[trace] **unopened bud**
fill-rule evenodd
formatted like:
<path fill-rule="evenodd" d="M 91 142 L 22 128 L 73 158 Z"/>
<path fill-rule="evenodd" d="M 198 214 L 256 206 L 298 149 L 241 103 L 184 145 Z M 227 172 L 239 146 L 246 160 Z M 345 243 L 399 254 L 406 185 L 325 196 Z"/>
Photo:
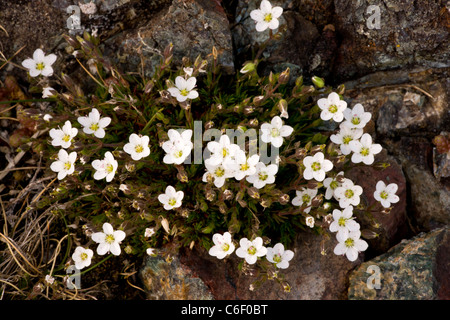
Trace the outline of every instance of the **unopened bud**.
<path fill-rule="evenodd" d="M 252 127 L 257 127 L 259 123 L 258 119 L 251 119 L 249 122 L 249 126 Z"/>
<path fill-rule="evenodd" d="M 279 198 L 279 202 L 284 205 L 285 204 L 289 203 L 290 198 L 288 194 L 282 194 Z"/>
<path fill-rule="evenodd" d="M 233 192 L 231 190 L 227 189 L 223 192 L 223 196 L 224 200 L 231 200 L 233 197 Z"/>
<path fill-rule="evenodd" d="M 249 188 L 248 187 L 247 191 L 250 197 L 254 198 L 255 199 L 259 199 L 260 197 L 260 195 L 257 188 L 253 187 Z"/>
<path fill-rule="evenodd" d="M 281 73 L 278 79 L 278 83 L 283 84 L 284 84 L 288 83 L 290 76 L 290 70 L 289 66 L 286 70 Z"/>
<path fill-rule="evenodd" d="M 243 68 L 241 68 L 240 72 L 244 74 L 250 72 L 254 72 L 252 71 L 256 70 L 256 66 L 255 64 L 251 62 L 248 62 L 244 64 Z"/>
<path fill-rule="evenodd" d="M 366 239 L 373 239 L 379 236 L 379 234 L 369 229 L 365 229 L 361 230 L 361 236 Z"/>
<path fill-rule="evenodd" d="M 312 79 L 313 84 L 318 88 L 323 88 L 325 83 L 323 78 L 317 77 L 318 76 L 313 76 Z"/>
<path fill-rule="evenodd" d="M 278 108 L 281 114 L 280 115 L 281 118 L 285 118 L 287 119 L 289 118 L 288 111 L 288 104 L 286 100 L 285 99 L 281 99 L 278 104 Z"/>

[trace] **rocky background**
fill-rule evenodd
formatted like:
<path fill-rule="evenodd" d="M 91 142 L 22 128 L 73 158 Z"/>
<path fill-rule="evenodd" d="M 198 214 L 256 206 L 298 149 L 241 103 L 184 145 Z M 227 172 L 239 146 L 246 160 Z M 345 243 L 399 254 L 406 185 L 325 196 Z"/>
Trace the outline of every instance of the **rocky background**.
<path fill-rule="evenodd" d="M 449 41 L 450 4 L 445 0 L 410 1 L 406 0 L 272 0 L 272 4 L 284 7 L 280 28 L 286 28 L 284 37 L 266 50 L 263 71 L 280 71 L 290 66 L 292 77 L 302 74 L 306 79 L 313 75 L 324 77 L 329 85 L 346 85 L 345 97 L 350 106 L 360 102 L 372 115 L 371 134 L 386 149 L 379 158 L 392 164 L 385 172 L 360 168 L 351 171 L 351 178 L 361 181 L 369 202 L 378 179 L 398 183 L 401 200 L 390 213 L 377 217 L 381 224 L 379 237 L 369 241 L 369 250 L 353 263 L 333 254 L 334 240 L 327 244 L 327 255 L 321 255 L 321 238 L 309 233 L 300 234 L 296 243 L 294 259 L 284 275 L 293 288 L 288 294 L 268 280 L 259 290 L 250 291 L 249 286 L 254 279 L 237 271 L 238 257 L 233 257 L 221 262 L 197 248 L 185 250 L 170 263 L 158 258 L 148 258 L 142 267 L 140 277 L 150 299 L 450 299 L 449 271 L 450 159 L 437 151 L 433 138 L 450 130 L 449 87 L 450 54 Z M 161 52 L 167 44 L 173 43 L 175 60 L 187 56 L 193 59 L 201 53 L 205 58 L 215 46 L 219 53 L 221 65 L 227 73 L 235 73 L 250 56 L 252 48 L 266 39 L 267 33 L 256 33 L 249 12 L 259 6 L 259 1 L 227 0 L 107 0 L 84 1 L 53 0 L 0 0 L 0 60 L 12 58 L 11 62 L 0 70 L 0 79 L 12 74 L 21 82 L 26 83 L 26 76 L 19 64 L 40 46 L 46 53 L 57 53 L 59 58 L 53 68 L 70 73 L 75 78 L 79 72 L 62 35 L 68 32 L 66 7 L 75 4 L 81 6 L 81 25 L 83 29 L 100 34 L 104 44 L 104 53 L 126 72 L 142 71 L 150 76 Z M 379 266 L 381 278 L 380 289 L 368 289 L 367 280 L 371 275 L 369 266 Z M 380 22 L 379 29 L 368 23 L 373 13 L 367 9 L 373 4 L 379 8 Z"/>

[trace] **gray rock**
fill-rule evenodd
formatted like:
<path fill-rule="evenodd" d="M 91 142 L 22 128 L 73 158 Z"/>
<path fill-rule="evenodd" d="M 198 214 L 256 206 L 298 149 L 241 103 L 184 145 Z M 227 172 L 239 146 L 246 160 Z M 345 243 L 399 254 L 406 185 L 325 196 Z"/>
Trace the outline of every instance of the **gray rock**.
<path fill-rule="evenodd" d="M 450 297 L 449 275 L 449 254 L 450 239 L 449 228 L 436 229 L 429 233 L 422 233 L 410 240 L 404 240 L 384 254 L 362 264 L 350 274 L 348 295 L 348 299 L 369 300 L 428 300 L 441 299 L 446 300 Z M 371 282 L 376 276 L 369 268 L 373 270 L 378 269 L 379 273 L 379 287 L 370 287 L 366 284 L 376 285 L 375 281 Z"/>

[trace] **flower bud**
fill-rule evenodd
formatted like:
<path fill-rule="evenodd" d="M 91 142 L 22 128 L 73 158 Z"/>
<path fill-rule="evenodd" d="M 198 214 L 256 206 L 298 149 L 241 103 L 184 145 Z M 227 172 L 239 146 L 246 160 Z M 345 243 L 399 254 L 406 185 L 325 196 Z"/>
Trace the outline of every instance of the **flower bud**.
<path fill-rule="evenodd" d="M 224 200 L 231 200 L 233 197 L 233 192 L 231 190 L 227 189 L 223 192 L 223 196 Z"/>
<path fill-rule="evenodd" d="M 290 198 L 288 194 L 282 194 L 279 198 L 279 199 L 280 204 L 284 204 L 282 205 L 289 203 Z"/>
<path fill-rule="evenodd" d="M 288 104 L 286 100 L 285 99 L 281 99 L 278 104 L 278 108 L 281 114 L 280 115 L 281 118 L 285 118 L 287 119 L 289 118 L 288 111 Z"/>
<path fill-rule="evenodd" d="M 256 70 L 256 65 L 254 63 L 250 62 L 246 62 L 242 68 L 241 68 L 240 72 L 244 74 L 250 72 L 254 72 L 252 71 Z"/>
<path fill-rule="evenodd" d="M 290 76 L 290 70 L 289 66 L 286 70 L 281 73 L 278 79 L 278 83 L 283 84 L 284 84 L 288 83 Z"/>
<path fill-rule="evenodd" d="M 318 88 L 323 88 L 325 83 L 323 78 L 317 77 L 318 76 L 313 76 L 312 79 L 313 84 Z"/>
<path fill-rule="evenodd" d="M 259 199 L 260 197 L 260 195 L 257 188 L 253 187 L 249 188 L 248 187 L 247 191 L 250 197 L 254 198 L 255 199 Z"/>
<path fill-rule="evenodd" d="M 373 239 L 379 236 L 379 234 L 369 229 L 365 229 L 361 230 L 361 236 L 366 239 Z"/>

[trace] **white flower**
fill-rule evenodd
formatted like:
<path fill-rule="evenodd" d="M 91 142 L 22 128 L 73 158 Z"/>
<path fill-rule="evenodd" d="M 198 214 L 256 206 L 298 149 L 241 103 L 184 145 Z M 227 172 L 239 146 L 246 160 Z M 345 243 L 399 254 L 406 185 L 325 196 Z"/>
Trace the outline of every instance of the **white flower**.
<path fill-rule="evenodd" d="M 106 254 L 106 253 L 110 252 L 114 255 L 118 256 L 121 252 L 120 243 L 124 239 L 126 235 L 124 231 L 118 230 L 114 231 L 112 225 L 108 223 L 103 223 L 103 232 L 99 232 L 93 233 L 91 237 L 93 241 L 99 244 L 97 248 L 97 254 L 102 255 Z"/>
<path fill-rule="evenodd" d="M 75 169 L 74 163 L 75 163 L 77 157 L 77 153 L 72 151 L 69 155 L 66 150 L 62 149 L 60 149 L 58 153 L 58 160 L 54 161 L 50 166 L 51 170 L 58 173 L 58 179 L 60 180 L 64 179 L 67 175 L 69 175 L 73 173 Z"/>
<path fill-rule="evenodd" d="M 367 165 L 373 164 L 374 160 L 374 155 L 379 153 L 383 150 L 380 144 L 373 144 L 371 135 L 367 133 L 362 135 L 360 140 L 350 142 L 349 145 L 352 151 L 354 152 L 350 160 L 354 163 L 358 163 L 362 162 Z"/>
<path fill-rule="evenodd" d="M 350 205 L 357 206 L 360 202 L 360 196 L 364 190 L 359 185 L 355 185 L 350 179 L 345 179 L 341 186 L 336 188 L 334 192 L 335 197 L 339 202 L 340 208 L 346 208 Z"/>
<path fill-rule="evenodd" d="M 381 203 L 384 208 L 389 208 L 391 205 L 391 203 L 396 203 L 400 200 L 399 197 L 394 193 L 396 193 L 398 189 L 398 185 L 394 183 L 392 183 L 386 186 L 386 184 L 382 181 L 378 181 L 376 185 L 376 189 L 374 193 L 374 198 Z"/>
<path fill-rule="evenodd" d="M 179 164 L 183 163 L 190 154 L 193 148 L 193 144 L 191 141 L 192 134 L 192 130 L 185 130 L 180 134 L 177 130 L 169 129 L 168 133 L 169 141 L 165 141 L 162 146 L 163 150 L 167 153 L 162 161 L 167 164 Z"/>
<path fill-rule="evenodd" d="M 324 158 L 324 154 L 322 152 L 318 152 L 313 156 L 308 156 L 304 158 L 303 163 L 305 167 L 303 174 L 304 178 L 308 180 L 314 179 L 318 181 L 323 181 L 325 178 L 325 173 L 329 171 L 334 167 L 331 161 Z"/>
<path fill-rule="evenodd" d="M 189 67 L 184 67 L 183 70 L 186 74 L 186 75 L 190 77 L 191 76 L 193 72 L 193 68 Z"/>
<path fill-rule="evenodd" d="M 42 98 L 46 98 L 54 96 L 53 91 L 54 91 L 56 90 L 51 87 L 45 87 L 43 90 L 42 94 Z"/>
<path fill-rule="evenodd" d="M 154 228 L 146 228 L 145 231 L 144 236 L 146 237 L 150 237 L 154 234 L 155 234 Z"/>
<path fill-rule="evenodd" d="M 172 96 L 176 98 L 179 102 L 183 102 L 187 100 L 188 99 L 194 99 L 198 97 L 199 96 L 197 91 L 193 90 L 196 84 L 196 79 L 195 77 L 191 77 L 186 80 L 181 76 L 177 76 L 175 80 L 175 87 L 172 87 L 167 89 Z"/>
<path fill-rule="evenodd" d="M 118 162 L 114 158 L 111 152 L 109 152 L 109 151 L 105 153 L 104 160 L 95 160 L 92 162 L 92 166 L 96 171 L 94 174 L 94 179 L 96 180 L 100 180 L 106 178 L 106 181 L 109 182 L 113 179 L 116 171 L 118 167 Z"/>
<path fill-rule="evenodd" d="M 322 98 L 317 101 L 317 104 L 322 111 L 320 115 L 321 119 L 328 120 L 332 119 L 336 122 L 340 122 L 344 119 L 343 111 L 347 108 L 347 104 L 344 100 L 340 100 L 339 94 L 333 92 L 328 95 L 328 98 Z"/>
<path fill-rule="evenodd" d="M 55 280 L 54 277 L 53 277 L 50 275 L 46 275 L 45 278 L 45 280 L 48 285 L 52 285 L 53 284 Z"/>
<path fill-rule="evenodd" d="M 336 134 L 334 134 L 330 136 L 330 140 L 334 143 L 338 145 L 340 145 L 340 149 L 343 154 L 347 155 L 351 153 L 350 142 L 353 141 L 358 140 L 363 134 L 363 129 L 358 129 L 360 128 L 353 129 L 349 127 L 344 123 L 340 123 L 340 131 Z"/>
<path fill-rule="evenodd" d="M 43 117 L 43 119 L 44 121 L 49 122 L 53 117 L 49 114 L 45 114 Z"/>
<path fill-rule="evenodd" d="M 80 270 L 90 265 L 91 263 L 91 259 L 93 256 L 93 251 L 90 249 L 86 249 L 80 246 L 78 246 L 75 250 L 72 256 L 72 258 L 75 263 L 75 267 Z"/>
<path fill-rule="evenodd" d="M 251 241 L 246 238 L 242 238 L 239 243 L 240 247 L 236 251 L 236 255 L 241 258 L 244 258 L 248 264 L 252 264 L 256 263 L 258 257 L 264 256 L 267 252 L 267 248 L 263 246 L 263 241 L 261 237 L 258 237 Z"/>
<path fill-rule="evenodd" d="M 313 217 L 311 216 L 307 216 L 309 217 L 306 217 L 305 221 L 307 226 L 310 226 L 308 227 L 312 228 L 314 227 L 314 223 L 315 221 Z"/>
<path fill-rule="evenodd" d="M 358 229 L 355 231 L 349 231 L 351 232 L 346 231 L 337 233 L 336 237 L 339 242 L 334 249 L 334 253 L 337 255 L 343 255 L 345 254 L 349 261 L 354 261 L 357 259 L 359 252 L 364 251 L 369 247 L 366 241 L 360 239 L 361 233 Z"/>
<path fill-rule="evenodd" d="M 26 59 L 22 62 L 22 66 L 28 69 L 31 77 L 37 77 L 38 75 L 42 75 L 46 77 L 51 76 L 53 72 L 52 64 L 56 61 L 57 57 L 55 54 L 51 54 L 47 55 L 40 49 L 36 49 L 33 54 L 33 58 Z"/>
<path fill-rule="evenodd" d="M 111 117 L 106 117 L 100 118 L 100 112 L 95 108 L 94 107 L 87 117 L 78 117 L 78 121 L 83 127 L 83 131 L 87 134 L 94 134 L 95 137 L 100 138 L 104 138 L 105 134 L 104 128 L 108 126 L 111 121 Z"/>
<path fill-rule="evenodd" d="M 312 207 L 308 207 L 311 203 L 313 198 L 317 195 L 318 191 L 318 189 L 301 188 L 303 189 L 301 191 L 297 190 L 296 191 L 296 197 L 292 199 L 292 204 L 295 206 L 300 206 L 304 205 L 307 206 L 304 211 L 305 213 L 309 213 Z"/>
<path fill-rule="evenodd" d="M 340 171 L 334 178 L 330 177 L 324 179 L 323 184 L 326 189 L 327 187 L 325 194 L 325 199 L 329 200 L 330 199 L 334 196 L 334 190 L 341 185 L 337 180 L 337 177 L 343 175 L 343 171 Z"/>
<path fill-rule="evenodd" d="M 166 186 L 165 193 L 158 196 L 158 200 L 164 205 L 164 209 L 166 210 L 170 210 L 175 208 L 179 208 L 182 204 L 182 200 L 184 196 L 184 192 L 182 191 L 176 191 L 174 187 L 170 186 Z"/>
<path fill-rule="evenodd" d="M 54 129 L 56 128 L 51 129 L 49 133 L 51 138 L 53 139 L 51 143 L 54 146 L 60 146 L 65 149 L 70 147 L 73 138 L 77 135 L 78 131 L 78 129 L 76 128 L 72 128 L 71 122 L 67 120 L 62 128 L 63 129 Z"/>
<path fill-rule="evenodd" d="M 266 166 L 263 162 L 258 162 L 255 167 L 256 168 L 256 172 L 252 175 L 246 177 L 247 181 L 253 184 L 253 186 L 259 189 L 263 188 L 266 184 L 271 184 L 275 182 L 275 175 L 278 171 L 278 166 L 275 164 L 270 164 Z"/>
<path fill-rule="evenodd" d="M 353 206 L 349 206 L 342 211 L 335 209 L 332 214 L 333 218 L 333 222 L 330 224 L 329 228 L 331 232 L 339 232 L 352 231 L 356 231 L 360 229 L 360 225 L 356 222 L 352 216 L 353 212 Z"/>
<path fill-rule="evenodd" d="M 214 184 L 218 189 L 224 185 L 226 179 L 234 176 L 234 171 L 228 167 L 226 167 L 222 164 L 212 165 L 206 162 L 205 163 L 206 171 L 203 176 L 202 179 L 203 182 L 208 182 L 208 179 L 212 177 Z"/>
<path fill-rule="evenodd" d="M 210 248 L 209 253 L 211 256 L 215 256 L 219 259 L 223 259 L 224 258 L 228 255 L 234 252 L 235 248 L 235 246 L 232 242 L 231 234 L 229 232 L 225 232 L 223 235 L 219 234 L 214 234 L 212 239 L 215 245 L 214 246 Z"/>
<path fill-rule="evenodd" d="M 123 148 L 123 149 L 126 153 L 130 154 L 132 159 L 135 160 L 139 160 L 146 157 L 150 154 L 150 150 L 148 145 L 149 143 L 149 137 L 147 136 L 138 136 L 138 135 L 134 133 L 130 135 L 129 139 L 129 143 L 125 144 Z"/>
<path fill-rule="evenodd" d="M 360 104 L 357 104 L 351 109 L 348 108 L 344 110 L 344 118 L 346 119 L 343 123 L 350 128 L 356 128 L 360 129 L 364 128 L 366 124 L 370 121 L 372 114 L 369 112 L 364 112 L 364 107 Z"/>
<path fill-rule="evenodd" d="M 261 128 L 262 135 L 261 136 L 261 140 L 266 143 L 271 143 L 275 147 L 280 148 L 283 142 L 283 137 L 286 137 L 292 134 L 293 128 L 287 125 L 283 125 L 282 119 L 278 116 L 272 117 L 271 123 L 262 123 Z"/>
<path fill-rule="evenodd" d="M 259 155 L 253 155 L 248 158 L 243 150 L 239 150 L 235 156 L 236 159 L 225 162 L 225 166 L 230 168 L 234 173 L 234 178 L 237 180 L 242 180 L 244 177 L 252 175 L 256 173 L 256 166 L 259 161 Z"/>
<path fill-rule="evenodd" d="M 268 28 L 272 29 L 276 29 L 279 27 L 279 23 L 278 18 L 283 14 L 283 8 L 279 7 L 280 6 L 273 7 L 269 1 L 263 0 L 260 5 L 260 9 L 256 9 L 250 12 L 250 16 L 256 23 L 256 31 L 261 32 Z"/>
<path fill-rule="evenodd" d="M 277 268 L 284 269 L 288 268 L 289 264 L 289 261 L 293 259 L 294 253 L 293 251 L 284 249 L 284 245 L 280 243 L 278 243 L 272 248 L 273 247 L 268 247 L 267 249 L 267 253 L 266 257 L 269 262 L 274 263 Z"/>
<path fill-rule="evenodd" d="M 235 155 L 240 149 L 239 145 L 235 144 L 232 144 L 228 136 L 223 134 L 218 141 L 212 141 L 208 142 L 207 147 L 211 153 L 211 157 L 205 160 L 205 164 L 212 165 L 212 166 L 224 163 L 224 161 L 229 160 L 234 160 Z"/>
<path fill-rule="evenodd" d="M 154 250 L 155 252 L 155 249 L 153 248 L 147 248 L 146 251 L 147 255 L 152 256 L 156 255 L 155 254 Z"/>

